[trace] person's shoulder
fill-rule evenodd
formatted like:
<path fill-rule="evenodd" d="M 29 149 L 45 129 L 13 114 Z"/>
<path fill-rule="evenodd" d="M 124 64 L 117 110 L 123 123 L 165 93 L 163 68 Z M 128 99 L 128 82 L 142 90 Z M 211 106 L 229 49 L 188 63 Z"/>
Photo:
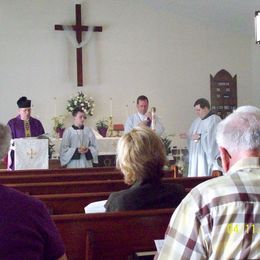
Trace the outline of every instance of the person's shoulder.
<path fill-rule="evenodd" d="M 38 208 L 42 208 L 44 204 L 39 200 L 36 199 L 12 188 L 7 187 L 3 185 L 0 185 L 0 194 L 2 207 L 6 202 L 9 206 L 16 208 L 18 208 L 23 209 L 21 208 L 26 208 L 26 211 L 29 212 L 28 210 L 32 208 L 34 209 Z"/>
<path fill-rule="evenodd" d="M 132 114 L 127 117 L 128 122 L 130 120 L 132 120 L 136 117 L 138 117 L 138 114 L 136 113 Z"/>
<path fill-rule="evenodd" d="M 213 121 L 213 120 L 218 122 L 222 120 L 220 116 L 214 113 L 210 113 L 210 114 L 206 119 L 207 121 L 207 119 L 211 121 Z"/>
<path fill-rule="evenodd" d="M 88 132 L 94 135 L 94 132 L 92 128 L 88 126 L 84 126 L 84 131 Z"/>
<path fill-rule="evenodd" d="M 185 192 L 184 186 L 180 184 L 174 183 L 162 183 L 162 185 L 164 188 L 174 192 L 175 193 L 177 193 L 184 194 Z"/>
<path fill-rule="evenodd" d="M 108 200 L 109 203 L 114 203 L 112 204 L 116 205 L 114 204 L 123 205 L 125 201 L 132 197 L 132 193 L 135 192 L 130 188 L 128 189 L 127 189 L 115 192 L 112 192 L 109 197 Z"/>
<path fill-rule="evenodd" d="M 41 123 L 42 122 L 38 119 L 34 117 L 30 117 L 30 121 L 31 120 L 35 122 Z"/>
<path fill-rule="evenodd" d="M 17 119 L 17 117 L 13 117 L 15 118 L 12 118 L 9 120 L 7 124 L 9 125 L 14 123 Z"/>
<path fill-rule="evenodd" d="M 219 197 L 219 198 L 222 197 L 230 195 L 232 193 L 236 193 L 237 191 L 233 181 L 231 175 L 225 175 L 227 176 L 223 176 L 215 177 L 209 180 L 203 182 L 193 188 L 189 194 L 196 200 L 199 201 L 204 201 L 204 204 L 210 203 L 212 201 Z"/>

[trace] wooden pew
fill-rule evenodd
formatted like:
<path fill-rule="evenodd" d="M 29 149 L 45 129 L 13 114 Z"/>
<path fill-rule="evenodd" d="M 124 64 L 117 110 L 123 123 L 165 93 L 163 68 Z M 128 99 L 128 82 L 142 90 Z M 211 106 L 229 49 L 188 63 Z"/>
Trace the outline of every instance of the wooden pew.
<path fill-rule="evenodd" d="M 34 183 L 39 182 L 37 183 L 52 182 L 59 182 L 78 181 L 99 180 L 114 180 L 123 179 L 123 177 L 122 173 L 118 172 L 94 172 L 86 173 L 82 172 L 84 173 L 60 173 L 40 174 L 36 174 L 22 175 L 16 176 L 18 175 L 1 176 L 0 174 L 0 184 L 23 183 Z"/>
<path fill-rule="evenodd" d="M 91 260 L 127 260 L 129 256 L 132 256 L 134 252 L 147 251 L 155 251 L 154 239 L 163 239 L 163 238 L 173 211 L 173 209 L 158 209 L 154 210 L 130 211 L 109 213 L 62 215 L 52 216 L 65 244 L 68 259 L 75 260 L 82 260 L 86 259 Z"/>
<path fill-rule="evenodd" d="M 61 174 L 68 173 L 68 174 L 75 173 L 81 173 L 100 172 L 120 172 L 120 170 L 114 167 L 94 167 L 92 168 L 67 168 L 47 169 L 40 169 L 24 170 L 20 170 L 10 171 L 8 170 L 0 171 L 0 176 L 10 175 L 14 176 L 19 175 L 26 175 L 33 174 L 31 175 L 40 174 L 48 174 L 53 173 L 51 174 L 56 174 L 63 173 Z"/>
<path fill-rule="evenodd" d="M 102 171 L 94 172 L 76 172 L 53 173 L 50 169 L 49 172 L 51 173 L 39 174 L 36 169 L 35 174 L 14 175 L 12 174 L 2 176 L 1 174 L 0 177 L 0 184 L 23 183 L 34 183 L 38 182 L 42 183 L 47 182 L 58 182 L 77 181 L 100 180 L 118 180 L 123 179 L 123 174 L 119 171 L 115 171 L 107 172 L 109 171 L 101 172 Z M 173 177 L 173 175 L 171 171 L 165 171 L 164 177 Z"/>
<path fill-rule="evenodd" d="M 44 202 L 50 214 L 53 215 L 69 214 L 84 213 L 84 207 L 90 203 L 97 201 L 104 200 L 108 198 L 111 192 L 98 192 L 94 193 L 82 193 L 60 194 L 54 194 L 38 195 L 34 195 L 32 196 Z"/>
<path fill-rule="evenodd" d="M 123 180 L 100 180 L 96 181 L 82 181 L 60 182 L 33 183 L 29 183 L 23 184 L 25 183 L 15 184 L 6 184 L 6 186 L 13 188 L 31 195 L 48 194 L 54 194 L 75 193 L 98 192 L 106 192 L 117 191 L 128 188 L 129 186 L 125 184 Z M 203 181 L 211 179 L 213 177 L 190 177 L 188 178 L 164 178 L 162 182 L 171 183 L 178 183 L 183 185 L 187 191 L 196 186 Z"/>

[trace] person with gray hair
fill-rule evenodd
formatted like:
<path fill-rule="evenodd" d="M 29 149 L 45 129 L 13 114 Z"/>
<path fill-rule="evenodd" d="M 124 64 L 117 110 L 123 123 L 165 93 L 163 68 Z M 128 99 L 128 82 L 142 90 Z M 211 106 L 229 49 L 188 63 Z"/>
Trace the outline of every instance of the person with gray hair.
<path fill-rule="evenodd" d="M 65 249 L 60 236 L 44 204 L 36 199 L 3 185 L 0 185 L 0 259 L 53 259 L 66 260 Z M 0 157 L 5 156 L 9 148 L 11 135 L 9 127 L 2 124 L 0 124 Z"/>
<path fill-rule="evenodd" d="M 221 122 L 219 124 L 217 130 L 217 142 L 219 146 L 223 168 L 225 172 L 225 176 L 218 177 L 203 183 L 194 188 L 185 198 L 175 211 L 170 221 L 166 234 L 164 245 L 158 257 L 159 260 L 166 259 L 260 259 L 260 219 L 259 215 L 260 209 L 260 109 L 252 106 L 244 106 L 239 108 Z"/>

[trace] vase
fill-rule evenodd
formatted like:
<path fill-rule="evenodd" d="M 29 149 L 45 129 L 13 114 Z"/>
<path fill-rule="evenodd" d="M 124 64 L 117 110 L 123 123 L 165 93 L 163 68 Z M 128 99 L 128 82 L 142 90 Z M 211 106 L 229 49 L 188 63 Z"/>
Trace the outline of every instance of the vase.
<path fill-rule="evenodd" d="M 108 128 L 99 128 L 97 129 L 99 133 L 102 137 L 106 137 L 107 131 Z"/>
<path fill-rule="evenodd" d="M 63 135 L 65 128 L 58 128 L 57 127 L 56 132 L 59 138 L 62 138 L 63 136 Z"/>

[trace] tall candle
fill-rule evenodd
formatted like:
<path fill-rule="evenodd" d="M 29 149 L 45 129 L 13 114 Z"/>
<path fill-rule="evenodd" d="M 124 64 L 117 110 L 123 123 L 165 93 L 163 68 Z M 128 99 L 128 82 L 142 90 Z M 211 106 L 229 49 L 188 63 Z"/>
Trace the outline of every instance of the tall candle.
<path fill-rule="evenodd" d="M 113 105 L 112 96 L 110 99 L 110 115 L 112 118 L 113 112 Z"/>
<path fill-rule="evenodd" d="M 136 101 L 132 101 L 132 110 L 133 110 L 132 112 L 134 115 L 136 107 L 135 102 Z"/>
<path fill-rule="evenodd" d="M 126 118 L 129 116 L 128 105 L 127 103 L 126 106 Z"/>
<path fill-rule="evenodd" d="M 58 98 L 54 97 L 54 108 L 55 118 L 57 115 L 57 99 Z"/>

